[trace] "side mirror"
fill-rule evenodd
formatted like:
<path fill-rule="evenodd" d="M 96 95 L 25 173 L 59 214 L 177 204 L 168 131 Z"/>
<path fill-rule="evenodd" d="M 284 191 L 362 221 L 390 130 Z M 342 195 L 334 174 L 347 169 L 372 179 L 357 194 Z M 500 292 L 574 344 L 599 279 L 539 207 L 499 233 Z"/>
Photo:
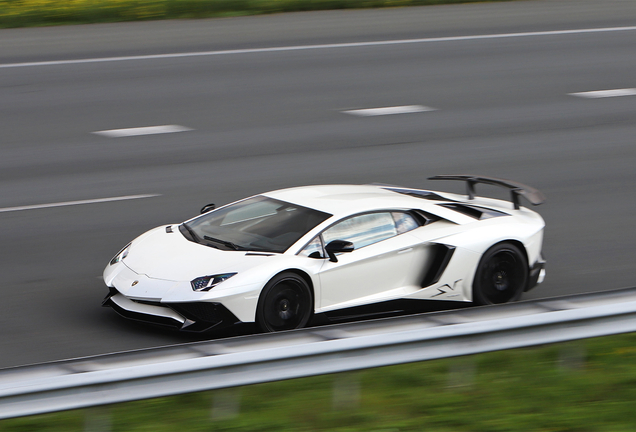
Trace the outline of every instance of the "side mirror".
<path fill-rule="evenodd" d="M 206 205 L 201 208 L 200 213 L 203 214 L 215 209 L 215 204 L 211 203 Z"/>
<path fill-rule="evenodd" d="M 338 261 L 335 255 L 337 253 L 346 253 L 354 251 L 354 246 L 352 242 L 341 240 L 333 240 L 326 245 L 325 249 L 328 255 L 331 262 L 338 262 Z"/>

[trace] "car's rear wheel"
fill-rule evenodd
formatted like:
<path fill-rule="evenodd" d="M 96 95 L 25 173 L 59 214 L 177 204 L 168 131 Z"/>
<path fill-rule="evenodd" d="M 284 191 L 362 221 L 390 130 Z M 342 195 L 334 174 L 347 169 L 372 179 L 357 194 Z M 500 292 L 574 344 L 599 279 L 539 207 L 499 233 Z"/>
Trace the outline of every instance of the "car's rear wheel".
<path fill-rule="evenodd" d="M 312 292 L 307 283 L 301 276 L 290 272 L 286 272 L 278 275 L 268 282 L 261 293 L 258 303 L 256 319 L 258 325 L 262 331 L 271 332 L 301 328 L 307 324 L 313 312 L 313 297 Z"/>
<path fill-rule="evenodd" d="M 487 250 L 482 257 L 478 266 L 473 284 L 473 302 L 482 305 L 505 303 L 519 299 L 527 283 L 528 273 L 528 266 L 523 253 L 518 246 L 511 243 L 500 243 Z"/>

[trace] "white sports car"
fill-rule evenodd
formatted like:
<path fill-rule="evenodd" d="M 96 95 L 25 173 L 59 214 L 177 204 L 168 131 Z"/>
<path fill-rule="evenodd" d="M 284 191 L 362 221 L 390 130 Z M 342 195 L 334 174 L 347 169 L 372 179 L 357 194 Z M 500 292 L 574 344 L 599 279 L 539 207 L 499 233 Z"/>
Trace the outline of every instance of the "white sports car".
<path fill-rule="evenodd" d="M 542 246 L 544 221 L 538 214 L 520 205 L 521 196 L 536 206 L 545 200 L 539 191 L 519 183 L 488 177 L 462 175 L 430 177 L 436 179 L 467 181 L 467 196 L 426 190 L 384 185 L 336 185 L 297 187 L 260 194 L 214 209 L 212 204 L 202 208 L 202 214 L 183 223 L 158 227 L 143 234 L 122 249 L 107 266 L 102 277 L 110 290 L 103 303 L 128 318 L 190 331 L 203 331 L 239 323 L 256 323 L 261 330 L 270 332 L 304 327 L 316 313 L 323 317 L 362 316 L 372 312 L 395 311 L 399 304 L 436 300 L 493 304 L 513 301 L 543 280 L 545 273 Z M 477 182 L 510 188 L 511 202 L 474 196 Z"/>

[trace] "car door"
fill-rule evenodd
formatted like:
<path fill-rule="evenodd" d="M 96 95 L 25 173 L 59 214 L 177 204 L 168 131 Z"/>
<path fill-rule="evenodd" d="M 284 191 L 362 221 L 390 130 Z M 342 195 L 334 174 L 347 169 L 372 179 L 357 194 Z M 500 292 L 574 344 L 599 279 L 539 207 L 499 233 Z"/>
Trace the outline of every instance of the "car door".
<path fill-rule="evenodd" d="M 356 248 L 351 252 L 339 254 L 335 263 L 326 258 L 319 272 L 321 289 L 320 300 L 320 309 L 324 311 L 380 301 L 401 295 L 407 277 L 412 270 L 414 251 L 420 240 L 406 232 L 420 225 L 404 212 L 398 212 L 402 218 L 407 217 L 411 219 L 406 228 L 395 216 L 396 212 L 385 211 L 357 215 L 339 222 L 321 233 L 324 246 L 334 240 L 343 240 L 352 242 Z"/>

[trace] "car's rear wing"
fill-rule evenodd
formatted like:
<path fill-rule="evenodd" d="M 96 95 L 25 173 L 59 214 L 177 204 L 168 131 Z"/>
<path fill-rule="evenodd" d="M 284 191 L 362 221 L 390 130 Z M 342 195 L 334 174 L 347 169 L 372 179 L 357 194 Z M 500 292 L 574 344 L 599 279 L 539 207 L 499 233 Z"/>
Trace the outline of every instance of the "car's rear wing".
<path fill-rule="evenodd" d="M 430 180 L 457 180 L 466 181 L 468 199 L 473 200 L 475 196 L 475 185 L 478 183 L 493 185 L 510 189 L 511 193 L 511 201 L 517 211 L 520 207 L 519 200 L 519 196 L 524 196 L 532 205 L 541 205 L 545 200 L 545 196 L 538 190 L 518 182 L 491 177 L 470 175 L 440 175 L 427 178 Z"/>

